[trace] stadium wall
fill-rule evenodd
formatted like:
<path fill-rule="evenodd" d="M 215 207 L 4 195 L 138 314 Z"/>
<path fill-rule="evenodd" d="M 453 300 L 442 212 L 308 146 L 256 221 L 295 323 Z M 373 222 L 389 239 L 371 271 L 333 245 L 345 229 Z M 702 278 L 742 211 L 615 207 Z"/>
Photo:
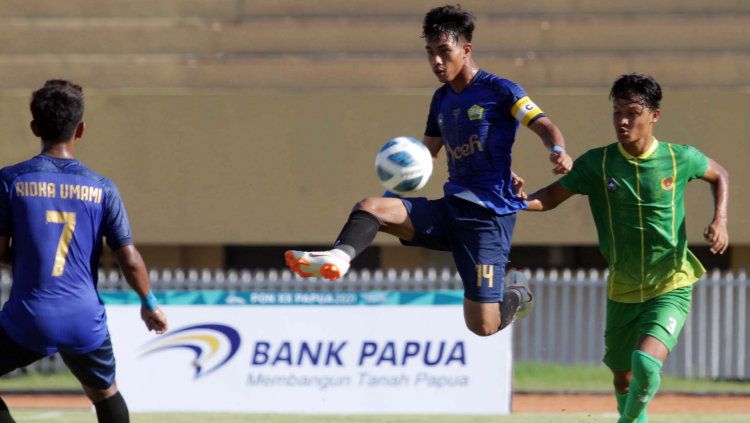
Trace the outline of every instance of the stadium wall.
<path fill-rule="evenodd" d="M 371 171 L 373 151 L 390 136 L 422 133 L 428 100 L 437 83 L 424 62 L 420 25 L 425 10 L 444 3 L 426 0 L 364 2 L 345 0 L 134 0 L 50 2 L 46 0 L 0 1 L 0 111 L 2 164 L 9 164 L 38 152 L 29 130 L 27 104 L 30 91 L 48 78 L 67 78 L 86 87 L 89 129 L 79 156 L 118 182 L 128 205 L 137 240 L 149 264 L 157 268 L 180 267 L 280 266 L 278 249 L 290 246 L 328 246 L 353 202 L 363 196 L 381 193 Z M 627 3 L 590 0 L 471 0 L 460 2 L 477 15 L 474 50 L 479 66 L 521 83 L 564 130 L 574 155 L 612 139 L 606 90 L 618 74 L 635 71 L 653 74 L 665 87 L 665 112 L 657 134 L 668 140 L 693 143 L 728 167 L 733 179 L 730 221 L 732 268 L 750 265 L 750 244 L 742 210 L 748 201 L 738 182 L 746 178 L 744 139 L 748 139 L 748 125 L 743 119 L 748 111 L 750 2 L 739 0 L 633 0 Z M 584 200 L 576 199 L 549 215 L 524 215 L 519 223 L 514 246 L 540 250 L 556 260 L 520 264 L 531 266 L 593 266 L 587 261 L 569 261 L 575 250 L 596 248 Z M 414 267 L 446 264 L 446 256 L 422 250 L 400 248 L 391 238 L 378 238 L 368 266 Z M 552 181 L 539 142 L 523 130 L 515 153 L 515 168 L 525 176 L 530 190 Z M 710 215 L 708 191 L 697 182 L 688 189 L 690 240 L 702 246 L 700 231 Z M 442 168 L 424 194 L 437 197 L 445 174 Z M 698 252 L 707 266 L 730 267 L 726 260 L 719 264 Z M 114 263 L 111 256 L 103 257 L 105 266 Z"/>
<path fill-rule="evenodd" d="M 82 160 L 116 181 L 125 200 L 137 242 L 147 244 L 205 245 L 222 244 L 293 245 L 330 243 L 354 203 L 365 196 L 382 194 L 373 172 L 374 154 L 383 142 L 394 135 L 421 135 L 431 92 L 396 93 L 364 92 L 261 93 L 240 91 L 158 92 L 91 91 L 87 92 L 86 133 L 77 153 Z M 750 177 L 745 142 L 750 134 L 750 126 L 744 118 L 750 109 L 750 94 L 730 89 L 667 89 L 657 135 L 662 140 L 695 145 L 728 168 L 734 181 L 730 205 L 730 231 L 735 244 L 750 244 L 750 228 L 744 210 L 750 207 L 750 197 L 741 184 Z M 530 93 L 562 129 L 573 156 L 613 140 L 606 89 L 537 89 Z M 517 244 L 594 244 L 595 233 L 585 200 L 581 196 L 548 214 L 523 214 L 514 237 Z M 0 94 L 0 121 L 8 135 L 0 141 L 3 163 L 11 163 L 36 154 L 40 147 L 28 128 L 28 92 L 4 92 Z M 514 170 L 526 178 L 529 192 L 554 181 L 544 148 L 531 131 L 522 129 L 514 150 Z M 712 214 L 709 185 L 694 183 L 689 186 L 687 197 L 689 238 L 697 242 Z M 446 167 L 442 162 L 423 196 L 439 197 Z M 378 244 L 396 243 L 384 236 Z"/>

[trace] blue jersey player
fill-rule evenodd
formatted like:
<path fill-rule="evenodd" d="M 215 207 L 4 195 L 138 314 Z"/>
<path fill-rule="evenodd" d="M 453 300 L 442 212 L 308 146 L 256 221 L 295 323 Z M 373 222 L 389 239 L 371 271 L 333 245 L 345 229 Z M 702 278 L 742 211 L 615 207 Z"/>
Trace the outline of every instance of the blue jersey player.
<path fill-rule="evenodd" d="M 28 365 L 44 357 L 58 352 L 94 404 L 99 422 L 118 423 L 129 421 L 127 406 L 115 383 L 115 363 L 103 304 L 97 293 L 98 264 L 104 239 L 113 251 L 128 283 L 144 299 L 140 314 L 148 329 L 162 334 L 167 328 L 166 317 L 156 304 L 143 260 L 134 246 L 125 209 L 115 185 L 108 179 L 94 172 L 72 156 L 85 128 L 83 119 L 84 103 L 81 87 L 63 80 L 51 80 L 33 93 L 30 106 L 33 117 L 30 128 L 42 142 L 42 153 L 28 160 L 0 170 L 0 258 L 4 264 L 12 264 L 13 282 L 9 298 L 0 311 L 0 375 Z M 0 423 L 14 422 L 5 404 L 0 398 Z"/>
<path fill-rule="evenodd" d="M 549 149 L 554 173 L 566 173 L 572 166 L 572 160 L 565 150 L 562 134 L 519 85 L 478 68 L 472 58 L 472 38 L 474 19 L 471 13 L 455 5 L 431 9 L 424 17 L 423 30 L 428 61 L 433 72 L 443 84 L 435 93 L 431 103 L 423 142 L 435 157 L 445 147 L 450 177 L 444 188 L 445 196 L 441 199 L 372 197 L 364 199 L 355 205 L 332 250 L 311 252 L 292 250 L 285 252 L 286 264 L 296 273 L 305 277 L 320 276 L 334 281 L 346 272 L 352 259 L 370 245 L 379 230 L 397 236 L 405 244 L 452 252 L 455 263 L 464 285 L 464 315 L 468 329 L 481 336 L 488 336 L 507 326 L 517 317 L 522 317 L 530 312 L 532 296 L 526 286 L 504 286 L 505 271 L 517 211 L 526 208 L 526 203 L 514 193 L 515 177 L 511 171 L 511 149 L 520 123 L 532 129 Z"/>

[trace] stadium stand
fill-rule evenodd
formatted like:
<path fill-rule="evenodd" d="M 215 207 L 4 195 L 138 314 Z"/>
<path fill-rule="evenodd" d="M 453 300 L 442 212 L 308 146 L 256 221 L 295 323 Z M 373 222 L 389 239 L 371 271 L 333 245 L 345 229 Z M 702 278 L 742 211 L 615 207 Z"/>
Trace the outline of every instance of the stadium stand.
<path fill-rule="evenodd" d="M 29 87 L 46 75 L 64 70 L 72 80 L 85 80 L 95 87 L 159 88 L 246 87 L 275 89 L 318 88 L 410 88 L 435 86 L 431 75 L 423 70 L 423 59 L 414 53 L 422 48 L 418 35 L 420 15 L 435 2 L 425 1 L 350 2 L 333 0 L 310 2 L 286 1 L 157 1 L 101 2 L 85 0 L 52 3 L 34 0 L 4 2 L 0 7 L 0 71 L 6 76 L 0 83 L 1 88 Z M 750 61 L 746 28 L 750 26 L 750 7 L 746 2 L 725 0 L 712 2 L 682 1 L 627 2 L 627 8 L 612 2 L 550 0 L 530 3 L 479 1 L 466 5 L 477 13 L 480 24 L 476 34 L 484 67 L 504 70 L 511 79 L 523 79 L 527 86 L 607 86 L 618 70 L 628 66 L 639 68 L 645 65 L 673 86 L 728 86 L 748 84 Z"/>
<path fill-rule="evenodd" d="M 376 147 L 393 135 L 421 133 L 428 96 L 437 84 L 426 68 L 419 36 L 421 16 L 435 1 L 256 0 L 70 1 L 15 0 L 0 2 L 0 101 L 10 133 L 0 145 L 7 162 L 29 156 L 14 140 L 29 137 L 24 107 L 29 91 L 50 77 L 62 77 L 81 83 L 89 92 L 89 137 L 98 140 L 87 147 L 85 159 L 119 182 L 138 238 L 148 262 L 155 267 L 222 267 L 228 264 L 226 246 L 326 245 L 338 229 L 347 205 L 380 189 L 369 170 Z M 739 0 L 635 0 L 625 3 L 578 0 L 502 1 L 479 0 L 462 3 L 477 14 L 476 52 L 480 66 L 522 83 L 563 129 L 575 156 L 609 138 L 605 93 L 614 77 L 630 70 L 653 74 L 666 88 L 667 113 L 660 129 L 670 140 L 693 143 L 726 164 L 735 180 L 746 180 L 750 175 L 742 155 L 722 155 L 730 146 L 717 150 L 715 138 L 738 144 L 747 136 L 742 126 L 724 124 L 744 120 L 750 82 L 750 3 Z M 581 203 L 575 203 L 570 223 L 552 232 L 549 218 L 525 217 L 516 232 L 516 245 L 591 245 L 594 237 Z M 539 170 L 539 148 L 521 133 L 513 161 L 533 187 L 549 182 L 549 175 Z M 380 264 L 390 266 L 440 266 L 442 259 L 399 248 L 391 241 L 381 240 Z M 729 222 L 734 241 L 730 266 L 738 269 L 750 262 L 750 228 Z M 709 194 L 689 197 L 690 221 L 702 224 L 709 212 L 703 206 Z M 301 225 L 292 214 L 302 206 L 317 211 L 317 225 Z M 750 203 L 744 193 L 733 193 L 730 216 L 738 216 Z M 278 196 L 279 189 L 297 184 L 290 196 Z M 691 240 L 699 241 L 701 228 L 689 228 Z M 248 183 L 275 174 L 272 184 Z M 439 183 L 427 187 L 425 195 L 439 194 Z M 246 225 L 247 209 L 261 225 Z M 203 149 L 206 138 L 212 140 L 210 156 Z M 190 185 L 180 175 L 190 167 Z M 227 201 L 219 210 L 210 199 Z M 330 151 L 346 151 L 346 161 Z M 156 203 L 162 207 L 161 213 L 150 213 Z M 365 147 L 349 150 L 353 140 Z M 259 208 L 258 197 L 269 203 Z M 259 153 L 264 158 L 247 163 Z M 282 265 L 268 261 L 260 266 Z M 445 177 L 438 169 L 435 180 Z M 323 189 L 335 185 L 336 193 Z"/>

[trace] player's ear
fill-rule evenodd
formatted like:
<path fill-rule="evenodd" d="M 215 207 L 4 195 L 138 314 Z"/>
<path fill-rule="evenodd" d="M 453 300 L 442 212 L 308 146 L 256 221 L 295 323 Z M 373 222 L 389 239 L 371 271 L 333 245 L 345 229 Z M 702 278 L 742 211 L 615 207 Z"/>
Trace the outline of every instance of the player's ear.
<path fill-rule="evenodd" d="M 652 111 L 652 123 L 656 123 L 659 119 L 661 111 L 660 109 L 656 109 Z"/>
<path fill-rule="evenodd" d="M 30 123 L 30 127 L 32 132 L 36 137 L 40 137 L 40 135 L 37 128 L 34 120 L 33 119 Z"/>
<path fill-rule="evenodd" d="M 463 47 L 463 49 L 465 57 L 468 57 L 471 53 L 473 48 L 471 43 L 470 42 L 466 42 Z"/>
<path fill-rule="evenodd" d="M 74 138 L 77 139 L 83 138 L 82 137 L 82 136 L 85 130 L 85 121 L 84 123 L 83 121 L 79 123 L 76 129 Z"/>

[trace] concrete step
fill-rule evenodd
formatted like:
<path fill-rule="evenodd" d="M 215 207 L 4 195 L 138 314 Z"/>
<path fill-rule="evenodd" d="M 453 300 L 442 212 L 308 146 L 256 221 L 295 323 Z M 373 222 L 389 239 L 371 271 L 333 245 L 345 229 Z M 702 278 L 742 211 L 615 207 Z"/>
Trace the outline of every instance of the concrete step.
<path fill-rule="evenodd" d="M 710 14 L 746 12 L 750 11 L 750 2 L 742 0 L 714 0 L 710 1 L 700 0 L 632 0 L 625 2 L 594 0 L 537 0 L 533 1 L 523 0 L 475 0 L 463 6 L 477 15 L 497 14 L 501 15 L 518 14 L 576 14 L 583 13 L 604 14 L 621 13 L 630 14 L 634 12 L 651 14 L 668 13 Z M 378 1 L 360 0 L 328 0 L 302 1 L 255 0 L 242 3 L 242 15 L 281 16 L 351 16 L 374 15 L 388 16 L 401 15 L 413 15 L 421 19 L 425 12 L 434 7 L 451 2 L 440 3 L 433 0 L 382 0 Z"/>
<path fill-rule="evenodd" d="M 216 21 L 197 18 L 48 18 L 42 19 L 0 18 L 0 54 L 55 54 L 70 53 L 81 54 L 180 53 L 203 54 L 230 53 L 326 53 L 409 52 L 420 55 L 424 45 L 419 22 L 413 19 L 359 18 L 270 18 L 246 19 L 240 22 Z M 727 50 L 750 49 L 750 13 L 736 15 L 702 16 L 664 15 L 629 18 L 620 16 L 487 18 L 476 29 L 474 43 L 477 52 L 547 51 L 568 50 L 588 51 L 683 50 Z"/>
<path fill-rule="evenodd" d="M 373 89 L 397 90 L 412 89 L 433 89 L 438 85 L 424 60 L 412 55 L 334 55 L 323 57 L 316 55 L 280 55 L 256 54 L 205 56 L 160 54 L 155 55 L 0 55 L 0 88 L 32 88 L 49 78 L 67 78 L 86 86 L 108 88 L 195 88 L 199 87 L 264 90 L 299 90 L 332 89 L 352 90 Z M 493 54 L 479 55 L 476 60 L 480 66 L 499 75 L 515 80 L 528 87 L 606 87 L 620 74 L 634 71 L 653 74 L 664 86 L 750 86 L 750 52 L 677 52 L 667 51 L 658 53 L 552 52 L 525 55 L 509 54 Z"/>
<path fill-rule="evenodd" d="M 0 17 L 23 17 L 30 18 L 53 17 L 83 18 L 90 17 L 140 17 L 196 17 L 223 19 L 237 19 L 241 13 L 241 0 L 111 0 L 104 1 L 98 0 L 69 0 L 59 1 L 37 0 L 5 0 L 0 3 Z"/>
<path fill-rule="evenodd" d="M 93 0 L 70 0 L 60 1 L 38 0 L 5 0 L 0 3 L 0 17 L 192 17 L 215 18 L 229 20 L 255 16 L 364 16 L 369 15 L 392 16 L 413 16 L 421 19 L 425 12 L 438 4 L 432 0 L 314 0 L 113 0 L 109 1 Z M 630 14 L 634 12 L 655 14 L 666 13 L 708 14 L 750 12 L 750 2 L 743 0 L 632 0 L 624 2 L 593 0 L 503 0 L 475 0 L 465 6 L 478 15 L 495 14 L 528 14 L 555 13 L 578 14 L 583 13 L 606 14 L 619 13 Z"/>

